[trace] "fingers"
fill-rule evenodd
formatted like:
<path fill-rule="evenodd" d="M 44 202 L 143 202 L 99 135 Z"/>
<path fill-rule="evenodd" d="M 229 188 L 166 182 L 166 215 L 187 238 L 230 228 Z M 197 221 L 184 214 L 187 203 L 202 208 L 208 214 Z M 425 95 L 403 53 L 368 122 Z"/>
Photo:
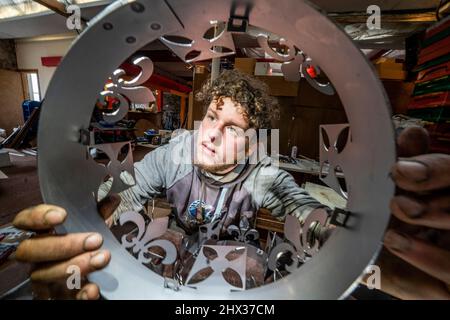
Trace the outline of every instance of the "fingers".
<path fill-rule="evenodd" d="M 393 198 L 390 204 L 390 209 L 394 216 L 406 223 L 415 225 L 424 226 L 432 228 L 450 230 L 450 196 L 445 195 L 432 198 L 419 200 L 419 199 L 401 195 Z"/>
<path fill-rule="evenodd" d="M 393 230 L 388 230 L 383 241 L 387 249 L 395 255 L 399 257 L 413 266 L 423 271 L 433 277 L 442 281 L 447 284 L 450 284 L 450 252 L 431 245 L 421 240 L 402 234 L 398 233 Z"/>
<path fill-rule="evenodd" d="M 100 291 L 97 285 L 93 283 L 88 283 L 90 284 L 86 284 L 78 293 L 77 292 L 76 299 L 81 300 L 98 300 L 100 297 Z"/>
<path fill-rule="evenodd" d="M 414 192 L 424 192 L 447 188 L 450 187 L 450 155 L 438 154 L 428 154 L 398 161 L 393 167 L 391 171 L 392 178 L 401 189 Z"/>
<path fill-rule="evenodd" d="M 92 283 L 87 283 L 84 278 L 81 282 L 81 289 L 70 289 L 67 284 L 66 279 L 62 279 L 51 283 L 37 282 L 36 281 L 32 282 L 32 290 L 34 299 L 43 300 L 48 300 L 57 297 L 58 300 L 65 299 L 91 300 L 95 300 L 100 298 L 100 289 L 96 284 Z"/>
<path fill-rule="evenodd" d="M 24 240 L 19 246 L 16 251 L 16 259 L 20 261 L 33 262 L 42 262 L 64 260 L 88 251 L 96 250 L 102 245 L 103 239 L 101 235 L 97 233 L 75 233 L 59 236 L 49 236 Z"/>
<path fill-rule="evenodd" d="M 37 269 L 31 273 L 31 277 L 32 281 L 51 283 L 58 280 L 66 279 L 74 269 L 68 267 L 77 266 L 79 269 L 79 274 L 82 278 L 90 273 L 103 268 L 109 263 L 111 256 L 109 251 L 105 250 L 100 250 L 102 251 L 89 252 L 79 255 L 67 261 L 52 264 L 48 264 Z"/>
<path fill-rule="evenodd" d="M 56 206 L 50 205 L 43 204 L 23 210 L 16 216 L 12 224 L 19 229 L 32 230 L 38 231 L 39 230 L 48 230 L 64 222 L 67 215 L 66 211 L 62 208 Z"/>
<path fill-rule="evenodd" d="M 108 220 L 108 218 L 112 215 L 119 205 L 121 201 L 120 195 L 116 194 L 112 194 L 108 196 L 99 201 L 97 206 L 100 214 L 102 216 L 104 220 Z"/>
<path fill-rule="evenodd" d="M 416 299 L 450 299 L 450 292 L 442 282 L 421 271 L 402 260 L 385 249 L 383 249 L 380 254 L 375 264 L 380 267 L 381 275 L 381 290 L 395 297 L 407 300 Z"/>
<path fill-rule="evenodd" d="M 419 155 L 428 153 L 429 145 L 429 135 L 426 129 L 416 126 L 414 127 L 410 127 L 403 130 L 398 137 L 397 140 L 398 155 L 401 157 L 411 157 Z"/>

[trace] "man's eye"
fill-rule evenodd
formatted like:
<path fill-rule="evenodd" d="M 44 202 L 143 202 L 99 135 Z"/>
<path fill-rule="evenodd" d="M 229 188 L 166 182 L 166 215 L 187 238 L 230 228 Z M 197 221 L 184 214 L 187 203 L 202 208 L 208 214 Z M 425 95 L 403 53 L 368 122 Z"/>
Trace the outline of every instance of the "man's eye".
<path fill-rule="evenodd" d="M 233 127 L 227 127 L 227 130 L 231 133 L 236 134 L 237 132 L 235 128 Z"/>
<path fill-rule="evenodd" d="M 207 118 L 212 121 L 215 119 L 213 116 L 209 115 L 208 114 Z"/>

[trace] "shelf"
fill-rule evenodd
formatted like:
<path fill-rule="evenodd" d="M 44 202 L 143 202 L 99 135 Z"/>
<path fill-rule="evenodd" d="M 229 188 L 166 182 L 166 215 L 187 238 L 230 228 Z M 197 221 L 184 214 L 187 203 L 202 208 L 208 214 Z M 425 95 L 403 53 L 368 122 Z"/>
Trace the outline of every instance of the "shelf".
<path fill-rule="evenodd" d="M 137 130 L 134 128 L 127 128 L 118 126 L 108 127 L 104 127 L 97 123 L 91 123 L 90 126 L 94 129 L 96 129 L 102 131 L 132 131 Z"/>
<path fill-rule="evenodd" d="M 160 112 L 154 113 L 156 112 L 142 111 L 128 111 L 129 115 L 130 113 L 133 114 L 151 114 L 156 115 Z"/>

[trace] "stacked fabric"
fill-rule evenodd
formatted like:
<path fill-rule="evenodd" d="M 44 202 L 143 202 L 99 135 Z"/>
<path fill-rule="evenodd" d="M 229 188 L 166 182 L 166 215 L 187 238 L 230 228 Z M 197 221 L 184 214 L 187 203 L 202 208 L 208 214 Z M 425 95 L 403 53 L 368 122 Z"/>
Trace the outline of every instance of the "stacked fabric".
<path fill-rule="evenodd" d="M 408 108 L 408 115 L 417 118 L 430 122 L 429 130 L 433 138 L 443 141 L 450 142 L 450 17 L 447 18 L 428 29 L 422 42 L 421 50 L 418 59 L 418 63 L 413 71 L 417 72 L 417 78 L 412 98 Z"/>

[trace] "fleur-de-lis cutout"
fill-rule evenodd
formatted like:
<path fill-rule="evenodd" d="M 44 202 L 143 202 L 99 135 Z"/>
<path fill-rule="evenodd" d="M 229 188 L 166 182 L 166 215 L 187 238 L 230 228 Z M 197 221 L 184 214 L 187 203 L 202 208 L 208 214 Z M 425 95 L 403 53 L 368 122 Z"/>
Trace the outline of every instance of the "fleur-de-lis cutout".
<path fill-rule="evenodd" d="M 193 266 L 188 275 L 186 285 L 194 286 L 197 288 L 203 287 L 209 290 L 220 291 L 222 292 L 226 290 L 245 290 L 246 282 L 246 269 L 247 247 L 206 245 L 201 248 L 198 256 L 195 261 Z M 225 275 L 226 270 L 229 270 L 238 281 L 239 285 L 235 285 L 229 282 Z M 193 279 L 203 274 L 202 279 L 193 285 Z M 210 253 L 205 255 L 205 251 Z M 205 273 L 208 277 L 204 278 Z"/>
<path fill-rule="evenodd" d="M 118 193 L 123 191 L 134 185 L 135 177 L 132 152 L 131 143 L 129 142 L 119 142 L 115 143 L 112 143 L 87 146 L 87 153 L 90 149 L 95 148 L 101 150 L 107 155 L 110 161 L 106 166 L 95 162 L 89 154 L 88 158 L 93 167 L 94 165 L 96 170 L 89 171 L 96 176 L 90 181 L 98 181 L 100 185 L 108 174 L 112 179 L 112 184 L 107 194 L 114 193 Z M 127 153 L 123 161 L 118 160 L 121 150 L 127 145 Z M 96 185 L 95 188 L 95 199 L 97 199 L 98 185 Z"/>
<path fill-rule="evenodd" d="M 151 247 L 161 247 L 166 253 L 162 261 L 163 264 L 171 264 L 175 262 L 177 255 L 177 251 L 175 245 L 170 241 L 162 239 L 154 240 L 154 239 L 162 236 L 166 232 L 168 224 L 168 217 L 165 217 L 152 220 L 146 228 L 144 217 L 136 212 L 129 211 L 121 214 L 119 218 L 119 223 L 121 226 L 129 222 L 133 223 L 138 227 L 138 232 L 136 236 L 130 239 L 129 240 L 129 235 L 123 235 L 120 242 L 125 249 L 132 248 L 132 252 L 138 255 L 137 260 L 143 264 L 151 263 L 152 257 L 148 254 Z"/>
<path fill-rule="evenodd" d="M 279 236 L 278 235 L 276 231 L 268 231 L 266 242 L 266 246 L 265 246 L 264 250 L 267 256 L 267 263 L 264 264 L 264 274 L 266 274 L 268 269 L 269 269 L 269 257 L 275 247 L 282 243 L 283 243 L 283 239 Z"/>
<path fill-rule="evenodd" d="M 278 42 L 279 44 L 288 48 L 288 54 L 283 54 L 276 51 L 270 47 L 269 42 L 268 36 L 264 34 L 260 34 L 257 38 L 258 43 L 262 49 L 264 49 L 266 53 L 276 60 L 283 63 L 281 67 L 284 77 L 288 81 L 299 81 L 301 78 L 300 68 L 304 60 L 304 57 L 294 45 L 292 42 L 282 38 Z"/>
<path fill-rule="evenodd" d="M 226 23 L 219 21 L 213 24 L 202 16 L 201 16 L 189 21 L 190 25 L 189 30 L 185 29 L 175 34 L 167 35 L 160 38 L 162 42 L 166 44 L 178 57 L 187 63 L 206 60 L 235 54 L 235 48 L 232 36 L 226 29 Z M 216 23 L 218 30 L 220 30 L 219 34 L 213 37 L 205 37 L 206 32 L 214 26 Z M 217 50 L 217 47 L 228 49 L 225 53 Z M 177 41 L 177 38 L 184 38 L 184 41 Z M 192 53 L 197 53 L 196 56 L 191 57 Z"/>
<path fill-rule="evenodd" d="M 344 190 L 342 183 L 345 181 L 344 174 L 348 170 L 347 163 L 350 163 L 351 137 L 350 128 L 348 124 L 339 124 L 335 125 L 320 125 L 320 179 L 339 194 L 347 199 L 350 188 L 349 184 L 344 186 L 348 190 Z M 341 183 L 338 179 L 338 176 L 341 180 Z"/>
<path fill-rule="evenodd" d="M 105 190 L 104 195 L 99 191 L 99 187 L 102 188 L 101 186 L 104 185 L 105 179 L 108 175 L 107 167 L 103 164 L 97 163 L 92 157 L 90 153 L 90 148 L 86 146 L 86 168 L 90 178 L 85 181 L 86 185 L 86 189 L 92 194 L 95 201 L 99 201 L 102 197 L 108 195 L 111 189 L 105 186 Z"/>
<path fill-rule="evenodd" d="M 302 249 L 300 241 L 301 225 L 299 220 L 295 216 L 288 215 L 285 220 L 284 231 L 285 239 L 289 241 L 281 243 L 275 246 L 270 253 L 268 263 L 268 268 L 274 272 L 278 268 L 279 260 L 284 253 L 290 252 L 291 254 L 292 263 L 289 265 L 285 265 L 285 269 L 290 272 L 293 272 L 298 267 L 300 262 L 303 262 L 305 255 Z"/>
<path fill-rule="evenodd" d="M 300 264 L 305 262 L 307 257 L 311 257 L 316 254 L 319 248 L 319 242 L 316 238 L 312 241 L 308 239 L 310 228 L 313 223 L 319 223 L 322 227 L 326 225 L 328 218 L 328 214 L 325 209 L 319 209 L 312 210 L 302 224 L 297 217 L 290 215 L 286 216 L 284 227 L 284 231 L 285 239 L 289 242 L 284 242 L 277 245 L 273 248 L 269 255 L 268 268 L 273 271 L 278 270 L 279 260 L 283 253 L 291 252 L 291 264 L 286 264 L 285 269 L 290 272 L 296 271 Z"/>
<path fill-rule="evenodd" d="M 268 231 L 266 243 L 264 250 L 266 253 L 270 253 L 273 249 L 275 247 L 283 241 L 281 237 L 279 236 L 278 235 L 276 231 Z"/>
<path fill-rule="evenodd" d="M 122 69 L 117 69 L 110 78 L 112 82 L 106 85 L 106 90 L 101 92 L 100 94 L 102 101 L 107 96 L 115 98 L 119 100 L 119 104 L 118 109 L 108 113 L 103 112 L 103 120 L 109 123 L 114 123 L 122 119 L 127 113 L 129 109 L 129 102 L 139 104 L 143 104 L 153 102 L 155 101 L 155 97 L 150 89 L 141 85 L 149 79 L 153 73 L 154 67 L 152 61 L 147 57 L 141 57 L 134 60 L 133 64 L 139 67 L 141 70 L 138 76 L 129 81 L 125 81 L 122 77 L 127 73 Z"/>
<path fill-rule="evenodd" d="M 303 76 L 311 86 L 322 93 L 328 95 L 334 95 L 335 91 L 331 83 L 329 82 L 323 83 L 319 82 L 316 78 L 312 78 L 307 69 L 313 67 L 317 75 L 320 75 L 320 68 L 313 63 L 311 58 L 306 56 L 305 53 L 298 49 L 294 44 L 294 43 L 281 37 L 278 41 L 279 44 L 288 48 L 288 53 L 286 54 L 279 53 L 270 47 L 268 37 L 266 34 L 262 34 L 257 37 L 258 45 L 270 56 L 276 60 L 283 63 L 281 67 L 284 77 L 286 81 L 291 81 L 298 82 Z"/>
<path fill-rule="evenodd" d="M 313 256 L 318 252 L 320 246 L 319 239 L 314 238 L 316 237 L 309 238 L 311 229 L 310 231 L 311 226 L 315 224 L 319 224 L 323 228 L 327 228 L 327 223 L 329 219 L 329 215 L 327 211 L 323 208 L 318 208 L 309 213 L 305 220 L 302 224 L 301 239 L 301 246 L 303 251 L 306 255 Z"/>
<path fill-rule="evenodd" d="M 301 74 L 313 88 L 326 95 L 330 95 L 330 96 L 335 94 L 335 90 L 332 84 L 329 82 L 322 83 L 317 80 L 317 76 L 319 76 L 321 72 L 321 71 L 320 67 L 315 64 L 314 63 L 310 57 L 307 57 L 303 63 L 301 67 Z M 309 72 L 308 73 L 308 68 L 313 68 L 316 74 L 316 78 L 312 78 Z"/>
<path fill-rule="evenodd" d="M 239 227 L 238 227 L 234 225 L 230 225 L 227 230 L 228 234 L 232 236 L 233 236 L 235 240 L 240 242 L 247 243 L 257 240 L 259 237 L 259 233 L 256 229 L 250 228 L 250 224 L 247 217 L 243 216 L 245 217 L 242 217 L 239 223 Z"/>

